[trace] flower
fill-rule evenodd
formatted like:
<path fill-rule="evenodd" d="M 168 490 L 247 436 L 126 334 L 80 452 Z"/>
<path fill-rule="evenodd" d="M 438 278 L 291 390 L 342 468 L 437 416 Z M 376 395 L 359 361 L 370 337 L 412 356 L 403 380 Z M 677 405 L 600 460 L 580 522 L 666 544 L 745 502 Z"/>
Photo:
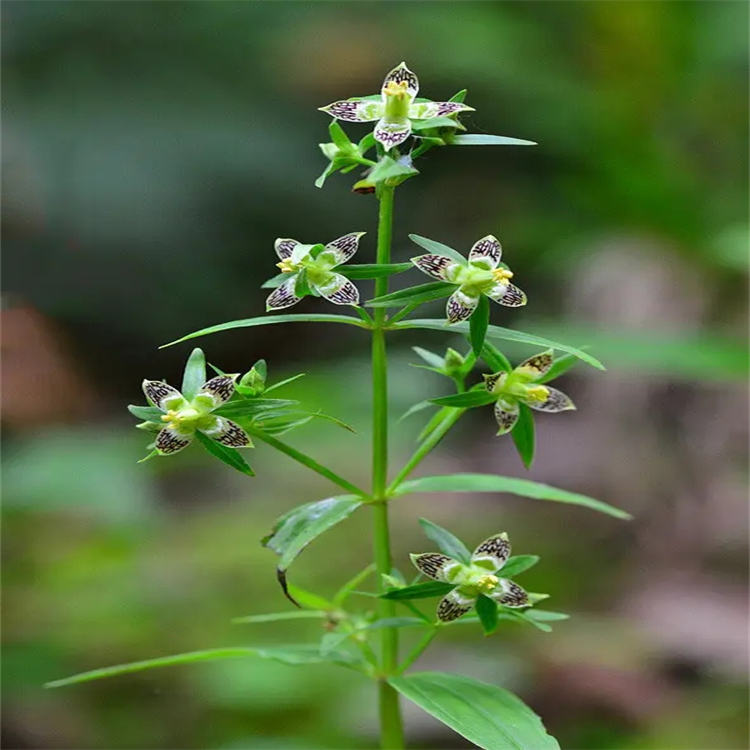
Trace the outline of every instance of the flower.
<path fill-rule="evenodd" d="M 450 257 L 438 254 L 427 254 L 411 258 L 411 262 L 424 273 L 436 279 L 456 285 L 458 288 L 448 300 L 446 311 L 450 325 L 470 318 L 476 308 L 482 294 L 502 305 L 510 307 L 517 307 L 525 305 L 527 301 L 526 294 L 508 280 L 514 276 L 507 268 L 499 267 L 502 251 L 499 241 L 493 235 L 488 235 L 475 242 L 469 253 L 468 264 L 462 257 L 460 262 Z"/>
<path fill-rule="evenodd" d="M 275 250 L 281 261 L 277 265 L 288 277 L 267 297 L 266 306 L 268 311 L 287 308 L 299 302 L 302 297 L 310 293 L 320 295 L 336 305 L 359 305 L 359 293 L 355 285 L 344 276 L 331 270 L 351 259 L 357 251 L 359 239 L 365 232 L 347 234 L 325 245 L 304 245 L 292 239 L 279 238 L 275 242 Z"/>
<path fill-rule="evenodd" d="M 523 362 L 510 373 L 502 372 L 484 376 L 486 389 L 498 397 L 493 411 L 499 426 L 498 436 L 512 430 L 519 416 L 519 401 L 536 410 L 546 412 L 557 412 L 576 409 L 575 405 L 567 395 L 556 389 L 545 385 L 535 383 L 548 372 L 553 363 L 553 352 L 550 350 L 531 357 Z"/>
<path fill-rule="evenodd" d="M 176 389 L 164 382 L 144 380 L 142 386 L 148 401 L 164 413 L 160 420 L 167 424 L 160 429 L 156 437 L 155 447 L 160 455 L 169 455 L 179 452 L 190 444 L 196 431 L 199 431 L 218 443 L 231 448 L 253 447 L 250 438 L 240 426 L 231 420 L 211 414 L 234 395 L 236 375 L 221 375 L 213 378 L 205 382 L 193 399 L 189 401 Z"/>
<path fill-rule="evenodd" d="M 531 602 L 526 591 L 513 581 L 501 578 L 496 575 L 505 564 L 510 556 L 511 549 L 507 534 L 501 533 L 484 540 L 472 554 L 470 564 L 464 564 L 442 553 L 426 553 L 410 555 L 412 562 L 418 570 L 430 578 L 446 583 L 455 584 L 455 588 L 443 597 L 438 605 L 437 616 L 440 621 L 449 622 L 462 616 L 474 606 L 480 593 L 504 606 L 514 608 L 529 606 Z"/>
<path fill-rule="evenodd" d="M 386 149 L 390 149 L 404 142 L 412 132 L 411 120 L 421 120 L 450 115 L 463 111 L 474 111 L 473 108 L 459 102 L 414 101 L 420 88 L 417 76 L 402 63 L 386 75 L 381 90 L 381 101 L 374 97 L 357 97 L 335 102 L 320 109 L 337 119 L 350 122 L 368 122 L 378 120 L 373 135 Z"/>

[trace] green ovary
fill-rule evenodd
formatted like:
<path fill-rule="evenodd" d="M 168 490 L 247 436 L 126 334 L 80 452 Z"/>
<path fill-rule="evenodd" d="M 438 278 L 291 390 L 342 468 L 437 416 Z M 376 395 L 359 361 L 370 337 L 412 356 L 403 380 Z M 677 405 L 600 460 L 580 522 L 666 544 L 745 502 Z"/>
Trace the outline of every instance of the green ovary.
<path fill-rule="evenodd" d="M 217 419 L 204 409 L 188 406 L 178 410 L 170 410 L 160 419 L 167 424 L 166 426 L 180 433 L 185 435 L 194 433 L 198 429 L 207 429 L 213 426 Z"/>

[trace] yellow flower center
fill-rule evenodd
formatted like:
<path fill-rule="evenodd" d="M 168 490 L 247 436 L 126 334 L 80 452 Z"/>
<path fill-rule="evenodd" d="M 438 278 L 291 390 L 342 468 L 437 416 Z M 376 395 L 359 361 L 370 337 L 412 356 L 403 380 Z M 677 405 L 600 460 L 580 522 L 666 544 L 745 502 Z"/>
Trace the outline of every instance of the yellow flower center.
<path fill-rule="evenodd" d="M 487 574 L 479 577 L 476 582 L 476 585 L 479 591 L 486 594 L 491 592 L 499 585 L 499 578 L 492 574 Z"/>
<path fill-rule="evenodd" d="M 292 272 L 296 270 L 295 264 L 293 263 L 291 258 L 287 258 L 276 264 L 282 273 L 287 273 Z"/>
<path fill-rule="evenodd" d="M 536 386 L 531 386 L 526 389 L 525 397 L 530 400 L 532 400 L 540 403 L 546 401 L 549 395 L 549 390 L 544 386 L 538 385 Z"/>
<path fill-rule="evenodd" d="M 493 270 L 492 273 L 493 278 L 496 282 L 500 282 L 502 283 L 506 282 L 514 276 L 513 272 L 507 269 L 501 267 Z"/>
<path fill-rule="evenodd" d="M 406 95 L 408 90 L 408 85 L 406 81 L 397 82 L 395 81 L 390 81 L 387 86 L 383 89 L 383 93 L 387 96 L 394 97 L 402 97 Z"/>

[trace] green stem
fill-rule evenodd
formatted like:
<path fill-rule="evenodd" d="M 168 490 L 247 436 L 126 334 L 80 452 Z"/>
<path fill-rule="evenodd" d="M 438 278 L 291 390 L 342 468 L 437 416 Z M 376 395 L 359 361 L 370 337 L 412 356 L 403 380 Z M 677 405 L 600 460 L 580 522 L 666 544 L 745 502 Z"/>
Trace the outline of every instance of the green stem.
<path fill-rule="evenodd" d="M 432 433 L 417 449 L 387 489 L 387 495 L 392 495 L 407 477 L 442 439 L 449 430 L 455 424 L 465 411 L 463 408 L 453 408 L 451 411 L 440 424 Z"/>
<path fill-rule="evenodd" d="M 372 355 L 373 403 L 373 421 L 372 488 L 374 523 L 374 557 L 379 580 L 379 587 L 383 590 L 382 575 L 390 575 L 392 567 L 386 489 L 388 474 L 388 401 L 387 358 L 385 339 L 386 308 L 376 308 L 373 315 Z M 398 664 L 398 629 L 384 627 L 381 638 L 381 657 L 379 686 L 379 709 L 382 750 L 400 750 L 405 747 L 398 693 L 387 683 L 387 678 L 396 673 Z M 381 264 L 390 264 L 394 193 L 394 188 L 383 186 L 380 196 L 376 263 Z M 379 599 L 379 618 L 384 619 L 395 616 L 395 601 Z M 388 293 L 389 278 L 385 276 L 375 281 L 375 296 L 381 296 Z"/>
<path fill-rule="evenodd" d="M 402 673 L 418 659 L 437 634 L 439 628 L 435 627 L 428 631 L 423 638 L 404 660 L 399 667 L 399 674 Z"/>
<path fill-rule="evenodd" d="M 368 493 L 358 487 L 300 451 L 270 435 L 264 431 L 257 428 L 246 428 L 248 433 L 307 467 L 351 493 L 364 498 L 369 498 Z"/>

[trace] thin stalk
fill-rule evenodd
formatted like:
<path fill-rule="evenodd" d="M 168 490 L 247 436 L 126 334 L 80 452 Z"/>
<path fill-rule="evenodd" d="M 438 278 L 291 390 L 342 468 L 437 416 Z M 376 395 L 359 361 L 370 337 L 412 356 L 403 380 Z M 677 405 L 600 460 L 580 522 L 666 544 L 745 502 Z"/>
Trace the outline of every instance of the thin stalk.
<path fill-rule="evenodd" d="M 414 663 L 429 645 L 437 634 L 439 629 L 438 627 L 434 627 L 429 631 L 428 631 L 422 639 L 412 651 L 407 656 L 399 667 L 399 674 L 403 673 L 406 669 Z"/>
<path fill-rule="evenodd" d="M 372 492 L 374 521 L 374 554 L 379 586 L 383 590 L 382 575 L 390 575 L 392 567 L 386 489 L 388 474 L 388 401 L 387 356 L 385 340 L 386 308 L 376 308 L 373 315 L 372 344 L 373 416 Z M 398 693 L 387 683 L 387 678 L 396 673 L 398 662 L 398 628 L 384 628 L 381 637 L 381 650 L 380 677 L 378 682 L 381 743 L 382 750 L 400 750 L 405 747 Z M 376 263 L 381 264 L 390 263 L 394 194 L 394 187 L 383 187 L 380 196 Z M 380 619 L 392 618 L 395 614 L 395 601 L 380 599 L 378 605 Z M 387 276 L 375 280 L 375 296 L 381 296 L 388 293 L 389 280 Z"/>
<path fill-rule="evenodd" d="M 257 428 L 251 428 L 247 430 L 253 437 L 256 437 L 286 455 L 336 484 L 351 493 L 364 498 L 369 498 L 368 493 L 337 474 L 300 451 L 267 433 Z"/>
<path fill-rule="evenodd" d="M 407 462 L 387 489 L 387 495 L 392 495 L 407 477 L 442 439 L 449 430 L 455 424 L 465 411 L 463 408 L 454 408 L 451 413 L 447 415 L 443 421 L 419 447 Z"/>

